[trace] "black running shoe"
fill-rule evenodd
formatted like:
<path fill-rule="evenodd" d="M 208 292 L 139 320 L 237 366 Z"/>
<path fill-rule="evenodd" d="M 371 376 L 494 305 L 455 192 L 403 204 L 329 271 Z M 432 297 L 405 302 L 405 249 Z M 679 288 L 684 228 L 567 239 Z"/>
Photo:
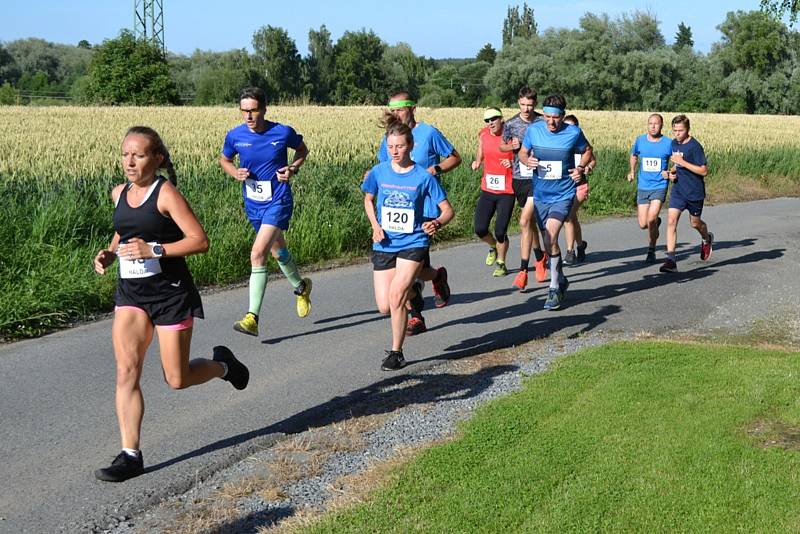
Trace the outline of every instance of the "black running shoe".
<path fill-rule="evenodd" d="M 122 450 L 113 461 L 109 467 L 105 468 L 97 469 L 94 474 L 97 479 L 109 482 L 121 482 L 140 475 L 144 473 L 143 462 L 143 458 L 141 452 L 136 456 L 129 455 Z"/>
<path fill-rule="evenodd" d="M 448 283 L 448 274 L 446 268 L 444 266 L 437 268 L 437 276 L 432 282 L 434 294 L 434 302 L 436 307 L 439 308 L 446 306 L 449 301 L 451 293 L 450 287 Z"/>
<path fill-rule="evenodd" d="M 571 250 L 567 250 L 567 251 L 562 261 L 565 266 L 571 266 L 575 265 L 576 261 L 575 251 Z"/>
<path fill-rule="evenodd" d="M 393 371 L 402 369 L 406 364 L 402 351 L 386 351 L 387 356 L 383 360 L 381 365 L 381 369 L 385 371 Z"/>
<path fill-rule="evenodd" d="M 213 361 L 224 362 L 227 366 L 228 372 L 222 379 L 230 382 L 238 390 L 242 390 L 246 388 L 249 381 L 249 371 L 247 367 L 239 361 L 227 347 L 223 346 L 217 346 L 213 348 Z"/>
<path fill-rule="evenodd" d="M 655 249 L 648 249 L 647 256 L 646 254 L 645 262 L 649 264 L 653 264 L 657 262 L 656 253 L 655 254 Z"/>

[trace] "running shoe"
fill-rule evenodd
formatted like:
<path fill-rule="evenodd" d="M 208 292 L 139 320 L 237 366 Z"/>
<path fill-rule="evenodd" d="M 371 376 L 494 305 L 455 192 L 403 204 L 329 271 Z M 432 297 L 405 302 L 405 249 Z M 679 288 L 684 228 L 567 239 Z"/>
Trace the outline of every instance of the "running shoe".
<path fill-rule="evenodd" d="M 665 273 L 673 273 L 677 271 L 677 265 L 675 261 L 671 258 L 667 258 L 662 265 L 659 270 L 660 272 Z"/>
<path fill-rule="evenodd" d="M 648 249 L 648 251 L 645 259 L 645 263 L 652 264 L 657 262 L 656 256 L 655 249 Z"/>
<path fill-rule="evenodd" d="M 708 231 L 708 242 L 703 241 L 701 244 L 701 260 L 706 261 L 709 259 L 712 253 L 712 246 L 714 239 L 714 234 Z"/>
<path fill-rule="evenodd" d="M 412 285 L 413 290 L 415 294 L 410 300 L 410 304 L 413 310 L 419 313 L 424 310 L 424 299 L 422 295 L 422 283 L 419 281 L 415 281 Z"/>
<path fill-rule="evenodd" d="M 225 363 L 227 367 L 227 373 L 221 378 L 231 383 L 235 389 L 242 390 L 246 388 L 249 381 L 249 369 L 236 358 L 230 349 L 224 346 L 215 346 L 213 349 L 213 360 L 219 362 Z"/>
<path fill-rule="evenodd" d="M 417 335 L 423 333 L 427 331 L 426 325 L 423 317 L 410 317 L 407 324 L 406 333 L 407 336 L 412 336 Z"/>
<path fill-rule="evenodd" d="M 109 467 L 95 470 L 95 477 L 100 480 L 110 482 L 121 482 L 140 475 L 144 473 L 143 462 L 143 458 L 140 451 L 138 455 L 134 456 L 121 451 L 113 461 Z"/>
<path fill-rule="evenodd" d="M 521 270 L 516 276 L 513 282 L 513 286 L 519 289 L 520 292 L 524 291 L 527 285 L 528 279 L 528 272 Z"/>
<path fill-rule="evenodd" d="M 567 251 L 563 259 L 563 264 L 567 266 L 572 266 L 576 264 L 576 259 L 575 252 L 572 250 L 567 250 Z"/>
<path fill-rule="evenodd" d="M 235 331 L 254 336 L 258 336 L 258 323 L 257 316 L 249 311 L 240 321 L 235 322 L 233 327 Z"/>
<path fill-rule="evenodd" d="M 303 318 L 309 315 L 312 306 L 310 296 L 312 289 L 312 281 L 308 278 L 303 278 L 303 289 L 299 294 L 295 289 L 296 299 L 296 308 L 298 317 Z"/>
<path fill-rule="evenodd" d="M 449 301 L 451 293 L 448 281 L 448 276 L 446 268 L 444 266 L 437 268 L 437 276 L 432 282 L 434 295 L 435 307 L 440 308 L 446 306 Z"/>
<path fill-rule="evenodd" d="M 589 244 L 585 241 L 581 241 L 581 244 L 576 247 L 576 259 L 575 257 L 577 263 L 584 263 L 586 256 L 586 249 Z"/>
<path fill-rule="evenodd" d="M 495 262 L 497 259 L 497 249 L 495 248 L 490 248 L 490 249 L 487 255 L 485 262 L 487 266 L 492 266 Z"/>
<path fill-rule="evenodd" d="M 399 370 L 403 368 L 406 364 L 402 351 L 386 351 L 386 356 L 383 360 L 381 365 L 381 369 L 385 371 L 390 371 Z"/>
<path fill-rule="evenodd" d="M 560 308 L 562 297 L 561 292 L 559 288 L 550 288 L 548 292 L 548 296 L 544 305 L 544 310 L 556 310 Z"/>
<path fill-rule="evenodd" d="M 535 277 L 537 282 L 543 282 L 547 279 L 548 263 L 548 255 L 544 252 L 541 260 L 535 260 Z"/>
<path fill-rule="evenodd" d="M 499 261 L 497 263 L 497 267 L 493 272 L 493 277 L 500 277 L 505 276 L 509 273 L 508 272 L 507 266 L 503 262 Z"/>
<path fill-rule="evenodd" d="M 570 284 L 568 279 L 565 276 L 563 282 L 559 284 L 559 288 L 558 288 L 560 293 L 561 299 L 563 299 L 568 288 Z"/>

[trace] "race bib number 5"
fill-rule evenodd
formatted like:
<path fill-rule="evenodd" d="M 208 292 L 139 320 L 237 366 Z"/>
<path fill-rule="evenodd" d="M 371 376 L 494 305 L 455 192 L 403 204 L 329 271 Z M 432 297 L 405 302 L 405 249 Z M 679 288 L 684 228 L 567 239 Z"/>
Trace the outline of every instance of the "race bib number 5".
<path fill-rule="evenodd" d="M 547 180 L 555 180 L 563 178 L 563 165 L 562 161 L 540 161 L 538 167 L 540 171 L 540 178 Z"/>
<path fill-rule="evenodd" d="M 130 260 L 119 257 L 120 278 L 126 279 L 145 278 L 153 276 L 162 272 L 159 258 L 154 258 Z M 151 247 L 157 243 L 154 242 L 147 242 Z"/>
<path fill-rule="evenodd" d="M 264 181 L 260 181 L 250 178 L 245 180 L 246 195 L 248 199 L 259 202 L 264 202 L 272 199 L 271 181 L 268 180 Z"/>
<path fill-rule="evenodd" d="M 506 186 L 505 181 L 505 175 L 486 174 L 486 185 L 487 189 L 494 191 L 504 191 Z"/>
<path fill-rule="evenodd" d="M 413 233 L 414 229 L 414 210 L 409 208 L 401 208 L 381 206 L 381 227 L 385 230 L 393 232 L 408 234 Z"/>
<path fill-rule="evenodd" d="M 660 158 L 646 157 L 642 159 L 642 170 L 646 172 L 659 172 L 662 170 Z"/>

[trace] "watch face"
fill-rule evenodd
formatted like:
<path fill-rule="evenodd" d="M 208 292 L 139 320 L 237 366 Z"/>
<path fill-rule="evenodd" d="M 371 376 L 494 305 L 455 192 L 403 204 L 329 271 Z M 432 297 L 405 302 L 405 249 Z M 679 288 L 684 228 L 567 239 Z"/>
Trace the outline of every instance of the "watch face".
<path fill-rule="evenodd" d="M 163 247 L 160 245 L 155 245 L 153 248 L 153 253 L 158 256 L 159 256 L 163 255 Z"/>

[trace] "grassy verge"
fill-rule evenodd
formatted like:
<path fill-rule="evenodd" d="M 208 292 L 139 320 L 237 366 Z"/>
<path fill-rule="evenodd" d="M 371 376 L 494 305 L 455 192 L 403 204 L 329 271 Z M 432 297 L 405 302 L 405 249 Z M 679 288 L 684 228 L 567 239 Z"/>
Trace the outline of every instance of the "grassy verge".
<path fill-rule="evenodd" d="M 333 514 L 309 529 L 313 532 L 440 532 L 731 531 L 787 532 L 800 530 L 800 513 L 796 505 L 800 492 L 800 384 L 797 380 L 800 359 L 796 353 L 739 347 L 655 342 L 627 342 L 591 349 L 561 360 L 546 373 L 529 379 L 522 391 L 489 404 L 463 427 L 460 439 L 424 452 L 416 461 L 396 470 L 367 503 Z"/>
<path fill-rule="evenodd" d="M 0 199 L 7 215 L 0 231 L 0 338 L 10 339 L 33 336 L 111 308 L 115 281 L 113 276 L 99 277 L 92 272 L 93 255 L 112 238 L 110 190 L 117 180 L 93 178 L 61 180 L 41 180 L 18 171 L 13 178 L 0 180 Z M 370 245 L 370 233 L 359 189 L 361 175 L 373 162 L 362 157 L 339 164 L 310 162 L 294 182 L 296 208 L 287 238 L 297 262 L 305 266 L 341 257 L 366 255 Z M 240 188 L 222 174 L 214 161 L 205 160 L 204 165 L 181 177 L 180 186 L 212 239 L 210 252 L 189 260 L 196 281 L 203 286 L 241 281 L 249 272 L 249 251 L 254 234 L 242 212 Z M 800 194 L 800 182 L 793 170 L 794 155 L 783 149 L 726 154 L 716 162 L 708 182 L 709 198 L 730 201 Z M 583 210 L 589 215 L 633 213 L 635 204 L 635 185 L 626 183 L 628 152 L 621 150 L 605 150 L 599 154 L 598 169 L 592 177 L 592 193 Z M 454 222 L 443 231 L 442 241 L 471 236 L 474 208 L 478 193 L 479 174 L 470 172 L 466 163 L 443 179 L 457 214 Z"/>

